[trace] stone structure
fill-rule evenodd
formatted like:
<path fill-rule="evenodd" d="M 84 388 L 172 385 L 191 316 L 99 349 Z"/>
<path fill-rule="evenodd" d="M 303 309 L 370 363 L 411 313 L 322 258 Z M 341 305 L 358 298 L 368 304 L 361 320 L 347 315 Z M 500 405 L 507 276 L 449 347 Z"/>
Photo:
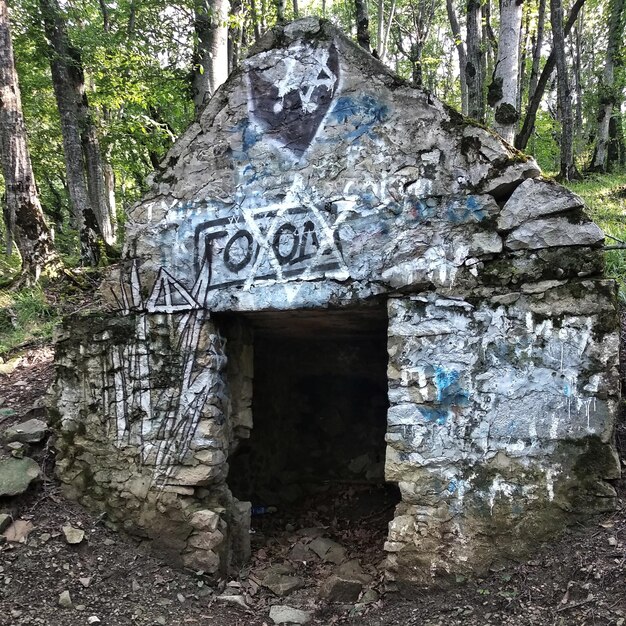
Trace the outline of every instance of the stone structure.
<path fill-rule="evenodd" d="M 618 331 L 613 282 L 603 279 L 603 233 L 586 217 L 579 197 L 541 176 L 535 162 L 423 91 L 408 86 L 326 23 L 308 17 L 267 34 L 168 154 L 146 197 L 132 209 L 127 226 L 124 262 L 109 275 L 103 288 L 109 306 L 98 315 L 69 320 L 57 344 L 57 379 L 53 391 L 59 474 L 68 494 L 94 510 L 105 512 L 110 523 L 154 540 L 179 563 L 211 573 L 235 568 L 247 558 L 250 503 L 232 496 L 228 466 L 238 445 L 254 434 L 255 348 L 263 327 L 277 338 L 295 332 L 313 348 L 326 331 L 373 336 L 381 330 L 388 354 L 368 353 L 381 371 L 388 396 L 386 424 L 376 438 L 385 439 L 384 478 L 398 484 L 401 495 L 385 546 L 389 580 L 427 583 L 437 576 L 483 570 L 496 560 L 521 555 L 574 520 L 615 506 L 615 492 L 610 482 L 620 474 L 612 437 L 618 397 Z M 348 438 L 334 440 L 329 426 L 327 445 L 341 451 Z M 367 473 L 368 455 L 350 467 Z"/>

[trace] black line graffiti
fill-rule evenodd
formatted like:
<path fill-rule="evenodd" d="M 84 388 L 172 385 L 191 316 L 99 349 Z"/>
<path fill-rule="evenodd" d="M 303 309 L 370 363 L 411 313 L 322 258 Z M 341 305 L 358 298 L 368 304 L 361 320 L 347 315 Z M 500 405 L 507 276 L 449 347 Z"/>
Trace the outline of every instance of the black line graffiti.
<path fill-rule="evenodd" d="M 207 404 L 223 401 L 224 382 L 218 370 L 225 365 L 224 341 L 218 334 L 210 334 L 209 313 L 199 307 L 193 295 L 177 280 L 162 268 L 157 276 L 151 294 L 145 303 L 140 300 L 142 291 L 136 260 L 126 275 L 130 278 L 128 285 L 121 281 L 120 303 L 124 314 L 136 313 L 135 338 L 121 346 L 111 345 L 102 360 L 102 381 L 111 381 L 103 385 L 102 403 L 108 426 L 109 437 L 120 447 L 131 445 L 140 449 L 142 464 L 154 467 L 153 480 L 155 485 L 163 487 L 175 480 L 174 472 L 187 455 L 196 436 L 197 427 Z M 167 335 L 175 340 L 170 349 L 173 356 L 178 356 L 181 375 L 178 381 L 163 387 L 155 386 L 155 363 L 162 360 L 161 355 L 155 355 L 150 334 L 151 321 L 147 313 L 167 313 L 166 323 L 172 327 Z M 207 368 L 207 355 L 213 365 Z M 180 315 L 177 321 L 171 314 Z M 129 301 L 127 288 L 132 295 Z"/>
<path fill-rule="evenodd" d="M 195 250 L 194 265 L 198 275 L 204 274 L 204 287 L 206 291 L 233 286 L 249 284 L 253 281 L 294 278 L 306 274 L 345 268 L 337 232 L 326 223 L 326 219 L 315 209 L 300 207 L 291 207 L 256 211 L 240 211 L 238 219 L 220 218 L 203 222 L 196 227 L 194 235 Z M 197 302 L 202 302 L 201 293 L 192 292 Z"/>

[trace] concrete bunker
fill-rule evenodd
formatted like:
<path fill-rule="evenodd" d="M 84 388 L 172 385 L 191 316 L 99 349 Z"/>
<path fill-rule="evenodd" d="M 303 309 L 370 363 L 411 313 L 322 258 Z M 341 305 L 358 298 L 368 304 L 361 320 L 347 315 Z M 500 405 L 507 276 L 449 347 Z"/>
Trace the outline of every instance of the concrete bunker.
<path fill-rule="evenodd" d="M 277 480 L 268 469 L 263 485 L 246 484 L 245 462 L 236 455 L 255 439 L 255 371 L 260 372 L 259 438 L 272 424 L 263 394 L 281 372 L 293 381 L 294 396 L 279 403 L 283 418 L 293 400 L 306 404 L 289 346 L 323 344 L 326 333 L 338 358 L 365 327 L 379 350 L 385 345 L 386 379 L 372 385 L 386 389 L 384 481 L 398 486 L 400 495 L 385 541 L 387 579 L 405 583 L 430 583 L 435 577 L 484 571 L 496 562 L 522 556 L 572 522 L 616 506 L 612 481 L 620 475 L 613 439 L 619 393 L 617 316 L 614 284 L 603 277 L 603 234 L 586 216 L 580 197 L 542 177 L 534 161 L 420 90 L 408 86 L 327 23 L 310 17 L 269 32 L 170 151 L 144 199 L 130 211 L 123 262 L 109 272 L 101 290 L 106 303 L 100 312 L 68 320 L 57 341 L 57 378 L 53 389 L 58 473 L 67 494 L 104 515 L 107 523 L 145 537 L 183 566 L 219 575 L 236 569 L 248 559 L 252 496 Z M 327 356 L 311 358 L 309 367 L 328 366 L 326 372 L 309 371 L 339 410 L 351 378 Z M 313 443 L 328 428 L 355 430 L 355 417 L 320 423 L 305 415 L 299 434 Z M 355 458 L 347 443 L 345 457 L 312 469 L 345 476 Z M 373 448 L 363 471 L 378 471 Z M 291 484 L 304 484 L 304 461 Z M 316 415 L 329 408 L 318 403 Z"/>

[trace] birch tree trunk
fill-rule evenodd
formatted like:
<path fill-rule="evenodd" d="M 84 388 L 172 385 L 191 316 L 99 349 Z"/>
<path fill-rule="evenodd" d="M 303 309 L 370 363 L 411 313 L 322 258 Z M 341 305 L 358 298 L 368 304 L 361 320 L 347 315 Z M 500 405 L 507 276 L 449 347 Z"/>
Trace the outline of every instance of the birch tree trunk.
<path fill-rule="evenodd" d="M 522 20 L 522 0 L 500 0 L 500 23 L 497 59 L 492 83 L 489 88 L 488 102 L 494 109 L 494 128 L 508 143 L 513 143 L 515 134 L 515 127 L 520 115 L 517 106 L 519 51 Z"/>
<path fill-rule="evenodd" d="M 624 7 L 624 0 L 611 0 L 609 17 L 607 49 L 602 79 L 599 89 L 598 127 L 595 148 L 590 170 L 598 172 L 606 172 L 609 168 L 608 150 L 610 134 L 609 130 L 611 118 L 614 112 L 617 101 L 617 95 L 615 91 L 615 69 L 619 47 L 624 35 L 624 23 L 623 19 Z"/>
<path fill-rule="evenodd" d="M 468 115 L 468 94 L 466 74 L 465 69 L 467 65 L 467 57 L 464 43 L 461 35 L 461 31 L 456 12 L 453 4 L 453 0 L 446 0 L 446 7 L 449 21 L 454 40 L 455 45 L 457 52 L 460 71 L 461 106 L 463 115 Z"/>
<path fill-rule="evenodd" d="M 467 0 L 467 35 L 466 39 L 467 53 L 467 61 L 464 69 L 466 77 L 468 96 L 468 115 L 480 122 L 485 122 L 485 102 L 483 90 L 483 75 L 484 53 L 482 49 L 482 14 L 480 0 Z"/>
<path fill-rule="evenodd" d="M 195 20 L 194 27 L 196 38 L 196 46 L 194 63 L 195 69 L 192 81 L 193 98 L 197 115 L 219 86 L 225 82 L 228 77 L 228 17 L 230 8 L 228 0 L 195 0 Z"/>
<path fill-rule="evenodd" d="M 561 0 L 550 0 L 551 14 L 551 21 L 553 36 L 553 48 L 557 71 L 557 91 L 561 125 L 560 150 L 560 166 L 559 179 L 568 181 L 580 178 L 574 162 L 573 141 L 573 119 L 570 87 L 569 83 L 567 62 L 565 55 L 565 41 L 563 23 L 563 10 Z"/>
<path fill-rule="evenodd" d="M 15 67 L 7 5 L 5 0 L 0 0 L 0 148 L 2 159 L 2 168 L 5 184 L 5 201 L 4 212 L 7 229 L 7 246 L 9 254 L 14 239 L 21 255 L 22 267 L 22 280 L 28 284 L 36 283 L 43 271 L 54 270 L 60 263 L 55 252 L 51 232 L 46 224 L 37 191 L 27 144 L 26 130 L 22 110 L 17 73 Z"/>

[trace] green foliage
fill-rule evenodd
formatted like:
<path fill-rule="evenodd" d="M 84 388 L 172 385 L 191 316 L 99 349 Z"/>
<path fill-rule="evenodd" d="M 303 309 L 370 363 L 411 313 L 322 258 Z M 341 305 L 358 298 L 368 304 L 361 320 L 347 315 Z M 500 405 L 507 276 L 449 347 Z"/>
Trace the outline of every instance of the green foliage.
<path fill-rule="evenodd" d="M 585 202 L 593 219 L 604 231 L 607 236 L 606 246 L 619 245 L 612 237 L 626 243 L 626 173 L 619 174 L 595 175 L 589 177 L 583 181 L 569 184 L 568 187 L 581 196 Z M 620 286 L 620 298 L 626 305 L 626 249 L 606 251 L 606 270 L 608 275 L 616 279 Z"/>
<path fill-rule="evenodd" d="M 58 321 L 60 312 L 47 298 L 43 288 L 39 285 L 33 288 L 27 288 L 15 291 L 5 290 L 0 290 L 0 355 L 4 354 L 27 342 L 37 339 L 47 339 L 51 337 L 54 327 Z"/>
<path fill-rule="evenodd" d="M 538 110 L 535 132 L 530 140 L 528 152 L 535 157 L 536 161 L 544 172 L 555 173 L 559 171 L 560 150 L 558 142 L 560 127 L 557 121 L 552 117 L 548 111 L 542 110 Z"/>

